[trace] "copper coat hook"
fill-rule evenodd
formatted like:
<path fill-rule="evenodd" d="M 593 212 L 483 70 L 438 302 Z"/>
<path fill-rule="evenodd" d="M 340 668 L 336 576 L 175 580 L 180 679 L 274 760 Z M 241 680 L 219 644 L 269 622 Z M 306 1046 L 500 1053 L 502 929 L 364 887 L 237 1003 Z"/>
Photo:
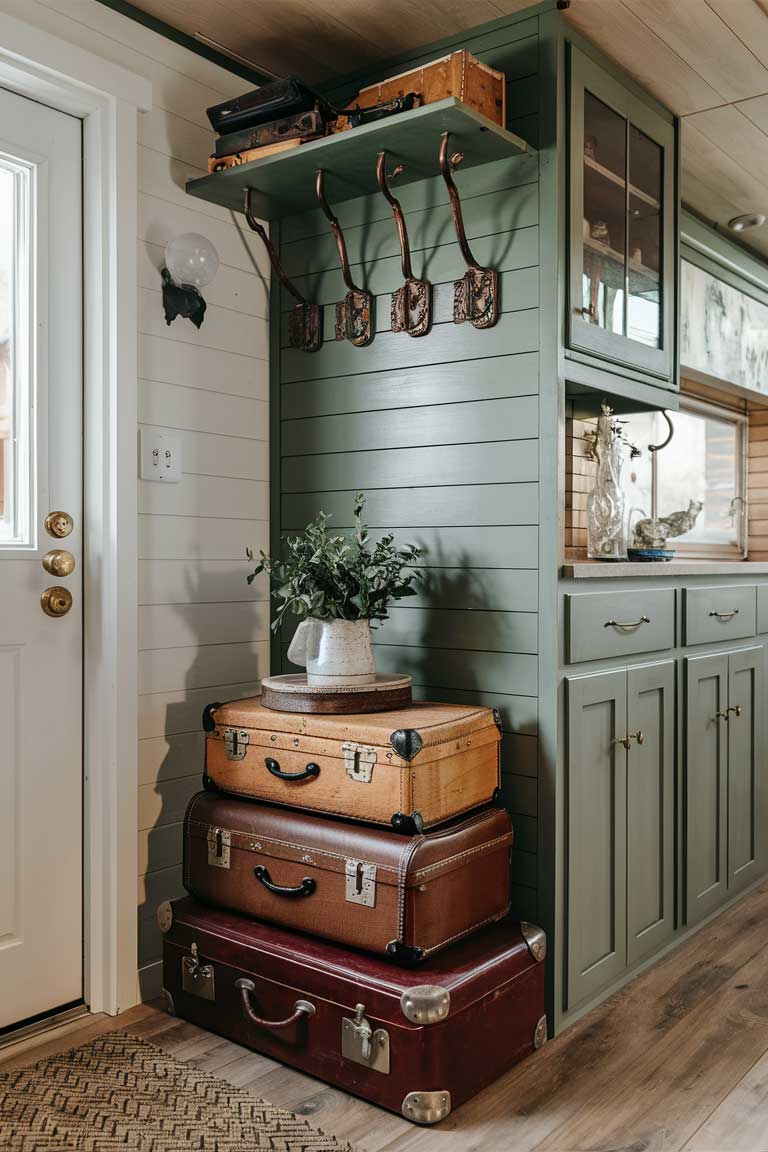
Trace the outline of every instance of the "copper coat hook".
<path fill-rule="evenodd" d="M 432 289 L 429 281 L 416 279 L 413 275 L 406 223 L 400 203 L 390 190 L 386 170 L 386 154 L 383 150 L 377 157 L 377 180 L 382 193 L 392 208 L 396 224 L 400 246 L 402 271 L 405 281 L 404 285 L 391 294 L 391 323 L 393 332 L 406 332 L 413 337 L 427 334 L 431 325 L 431 311 Z M 391 175 L 396 176 L 404 169 L 399 164 Z"/>
<path fill-rule="evenodd" d="M 483 268 L 475 259 L 467 242 L 459 193 L 453 180 L 452 169 L 462 161 L 463 155 L 458 153 L 448 158 L 449 132 L 443 132 L 439 156 L 440 169 L 449 193 L 452 214 L 458 243 L 468 269 L 463 278 L 454 282 L 454 308 L 453 317 L 455 324 L 468 321 L 478 328 L 489 328 L 498 321 L 498 275 L 495 269 Z"/>
<path fill-rule="evenodd" d="M 320 305 L 307 301 L 288 277 L 281 264 L 276 250 L 266 230 L 253 214 L 251 207 L 251 199 L 252 189 L 248 188 L 244 194 L 244 212 L 248 225 L 261 239 L 266 249 L 272 266 L 281 283 L 297 302 L 289 318 L 288 328 L 289 342 L 292 347 L 307 352 L 317 351 L 322 343 L 322 322 Z"/>
<path fill-rule="evenodd" d="M 356 346 L 365 346 L 374 338 L 373 322 L 374 302 L 371 293 L 356 286 L 352 278 L 346 245 L 341 226 L 326 200 L 324 186 L 324 169 L 318 169 L 316 173 L 316 195 L 321 208 L 330 223 L 335 238 L 341 264 L 342 273 L 347 292 L 343 300 L 336 305 L 336 322 L 335 335 L 337 340 L 346 339 Z"/>

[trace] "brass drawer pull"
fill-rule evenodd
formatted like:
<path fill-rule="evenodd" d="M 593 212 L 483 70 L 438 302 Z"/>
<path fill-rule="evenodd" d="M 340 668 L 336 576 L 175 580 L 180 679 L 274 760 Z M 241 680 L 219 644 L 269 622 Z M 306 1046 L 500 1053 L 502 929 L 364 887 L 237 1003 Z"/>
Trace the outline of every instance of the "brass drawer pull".
<path fill-rule="evenodd" d="M 726 711 L 734 713 L 736 717 L 740 717 L 742 714 L 742 708 L 741 704 L 736 706 L 729 706 Z"/>
<path fill-rule="evenodd" d="M 623 630 L 631 630 L 636 628 L 645 623 L 650 623 L 650 618 L 643 614 L 638 620 L 631 622 L 620 622 L 613 620 L 606 621 L 603 627 L 614 627 Z"/>
<path fill-rule="evenodd" d="M 739 614 L 739 609 L 737 608 L 732 610 L 724 612 L 714 611 L 715 610 L 709 612 L 709 617 L 715 617 L 721 620 L 729 620 Z"/>
<path fill-rule="evenodd" d="M 623 738 L 613 739 L 612 744 L 622 744 L 628 751 L 630 748 L 632 739 L 636 739 L 638 745 L 642 745 L 646 739 L 642 730 L 638 730 L 635 732 L 630 732 Z"/>

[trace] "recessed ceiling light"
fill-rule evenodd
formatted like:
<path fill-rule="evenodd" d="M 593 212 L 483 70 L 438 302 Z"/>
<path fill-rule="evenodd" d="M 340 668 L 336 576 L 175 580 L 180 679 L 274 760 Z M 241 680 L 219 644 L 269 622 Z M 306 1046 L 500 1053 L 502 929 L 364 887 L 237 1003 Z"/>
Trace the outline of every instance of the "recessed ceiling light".
<path fill-rule="evenodd" d="M 762 226 L 766 223 L 766 215 L 759 213 L 749 213 L 737 216 L 728 221 L 727 226 L 731 231 L 740 232 Z"/>

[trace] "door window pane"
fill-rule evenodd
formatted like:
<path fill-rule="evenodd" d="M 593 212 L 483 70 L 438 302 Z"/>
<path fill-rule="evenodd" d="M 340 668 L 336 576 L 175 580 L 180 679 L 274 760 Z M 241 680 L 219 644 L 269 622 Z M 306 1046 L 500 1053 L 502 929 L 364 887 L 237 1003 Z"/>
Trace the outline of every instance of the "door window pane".
<path fill-rule="evenodd" d="M 585 320 L 614 333 L 625 335 L 624 303 L 626 231 L 626 119 L 587 91 L 584 97 L 584 189 L 582 314 Z"/>
<path fill-rule="evenodd" d="M 31 544 L 32 514 L 31 433 L 30 318 L 30 251 L 29 238 L 30 170 L 0 156 L 0 546 Z"/>
<path fill-rule="evenodd" d="M 661 147 L 634 126 L 630 124 L 629 141 L 628 253 L 628 333 L 631 338 L 653 347 L 661 347 L 660 323 L 662 303 L 662 287 L 661 283 L 662 253 L 661 213 L 663 156 Z"/>

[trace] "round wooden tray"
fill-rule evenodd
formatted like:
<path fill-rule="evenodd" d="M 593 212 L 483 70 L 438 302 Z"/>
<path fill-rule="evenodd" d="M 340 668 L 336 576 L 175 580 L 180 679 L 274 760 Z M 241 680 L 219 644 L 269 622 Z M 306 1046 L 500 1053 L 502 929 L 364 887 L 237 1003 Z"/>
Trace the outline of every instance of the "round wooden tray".
<path fill-rule="evenodd" d="M 377 675 L 375 683 L 344 687 L 332 686 L 308 686 L 306 674 L 289 674 L 263 678 L 261 701 L 263 705 L 274 710 L 302 713 L 331 714 L 360 714 L 398 709 L 410 705 L 412 701 L 411 677 L 399 675 Z"/>

